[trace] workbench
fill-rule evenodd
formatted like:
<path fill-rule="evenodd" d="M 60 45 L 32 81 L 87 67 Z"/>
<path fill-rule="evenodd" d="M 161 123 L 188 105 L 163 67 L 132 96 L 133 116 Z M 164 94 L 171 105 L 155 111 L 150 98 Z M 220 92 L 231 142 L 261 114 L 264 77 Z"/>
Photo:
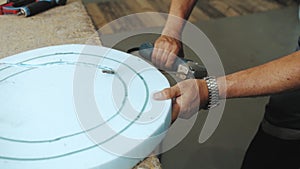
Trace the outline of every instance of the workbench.
<path fill-rule="evenodd" d="M 92 44 L 97 45 L 101 45 L 100 38 L 95 34 L 95 30 L 91 20 L 88 15 L 83 5 L 80 1 L 71 0 L 64 6 L 59 6 L 50 10 L 44 12 L 32 17 L 27 17 L 11 15 L 4 15 L 0 16 L 0 29 L 1 37 L 0 46 L 1 44 L 0 58 L 25 51 L 37 48 L 54 45 L 69 44 L 84 44 L 88 41 Z"/>
<path fill-rule="evenodd" d="M 67 44 L 82 44 L 101 45 L 101 41 L 100 37 L 96 31 L 94 26 L 81 1 L 75 0 L 69 0 L 65 6 L 59 6 L 39 14 L 31 17 L 27 17 L 11 15 L 0 15 L 0 27 L 1 39 L 0 44 L 1 48 L 0 53 L 0 58 L 2 58 L 22 52 L 38 48 L 49 46 Z M 154 156 L 153 156 L 146 159 L 134 168 L 137 169 L 160 169 L 161 167 L 158 159 Z"/>

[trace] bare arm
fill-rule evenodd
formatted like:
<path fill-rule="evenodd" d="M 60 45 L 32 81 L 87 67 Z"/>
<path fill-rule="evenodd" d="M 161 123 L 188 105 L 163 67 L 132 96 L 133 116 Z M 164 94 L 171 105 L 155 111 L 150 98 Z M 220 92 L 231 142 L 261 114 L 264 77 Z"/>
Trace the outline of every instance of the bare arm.
<path fill-rule="evenodd" d="M 300 51 L 298 51 L 289 55 L 275 60 L 262 65 L 234 73 L 226 76 L 226 87 L 224 84 L 220 83 L 222 78 L 219 78 L 219 86 L 220 94 L 221 98 L 227 98 L 246 97 L 268 95 L 283 92 L 288 90 L 292 90 L 300 87 Z"/>
<path fill-rule="evenodd" d="M 300 51 L 299 51 L 286 56 L 261 65 L 231 74 L 224 77 L 219 77 L 217 81 L 219 88 L 219 94 L 222 99 L 231 98 L 248 97 L 268 95 L 274 94 L 290 90 L 300 89 Z M 162 100 L 172 98 L 176 98 L 173 108 L 173 121 L 177 118 L 178 114 L 189 114 L 182 117 L 190 117 L 198 107 L 196 105 L 202 107 L 207 104 L 208 98 L 208 91 L 207 86 L 204 80 L 189 80 L 181 82 L 170 88 L 168 88 L 154 95 L 154 99 Z M 191 89 L 195 92 L 190 92 Z"/>
<path fill-rule="evenodd" d="M 194 6 L 196 2 L 196 0 L 172 0 L 170 8 L 169 15 L 171 15 L 168 19 L 164 28 L 162 34 L 166 35 L 170 35 L 174 36 L 178 38 L 181 36 L 181 33 L 185 23 L 184 24 L 184 20 L 187 20 L 189 17 Z M 178 17 L 184 19 L 182 20 L 178 20 L 173 18 L 172 16 Z"/>
<path fill-rule="evenodd" d="M 189 16 L 196 2 L 196 0 L 172 0 L 170 8 L 169 15 L 164 28 L 162 32 L 162 35 L 156 40 L 155 44 L 155 48 L 152 55 L 152 62 L 157 66 L 162 69 L 171 69 L 174 62 L 177 56 L 182 57 L 183 57 L 181 38 L 181 34 L 184 26 L 185 25 L 185 21 Z"/>

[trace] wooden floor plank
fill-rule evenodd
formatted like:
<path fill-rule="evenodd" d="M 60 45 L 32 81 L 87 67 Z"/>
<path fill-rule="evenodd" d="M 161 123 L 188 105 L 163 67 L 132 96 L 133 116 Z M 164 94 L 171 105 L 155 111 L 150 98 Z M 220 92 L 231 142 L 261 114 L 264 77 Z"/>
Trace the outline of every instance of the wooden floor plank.
<path fill-rule="evenodd" d="M 251 6 L 250 10 L 251 8 L 253 12 L 261 12 L 265 11 L 279 8 L 279 6 L 275 7 L 275 6 L 270 4 L 273 4 L 264 0 L 255 0 L 257 1 L 249 0 L 245 0 L 245 3 L 246 1 L 248 5 Z M 263 1 L 265 2 L 262 2 Z"/>
<path fill-rule="evenodd" d="M 170 5 L 170 0 L 150 0 L 149 3 L 157 12 L 168 13 Z"/>
<path fill-rule="evenodd" d="M 242 15 L 244 15 L 252 13 L 252 12 L 247 6 L 244 1 L 236 0 L 226 0 L 226 3 L 229 5 L 239 13 Z"/>
<path fill-rule="evenodd" d="M 210 18 L 207 14 L 197 7 L 196 6 L 193 10 L 189 19 L 189 21 L 194 23 L 201 20 L 209 20 Z"/>
<path fill-rule="evenodd" d="M 249 14 L 282 8 L 293 5 L 297 5 L 296 0 L 200 0 L 197 4 L 193 10 L 189 19 L 190 22 L 197 22 L 200 20 L 206 20 L 233 16 L 237 16 Z M 121 17 L 132 14 L 136 13 L 145 12 L 155 12 L 168 13 L 170 5 L 170 0 L 116 0 L 112 1 L 108 1 L 95 3 L 90 3 L 86 4 L 87 10 L 94 22 L 95 26 L 99 28 L 108 23 Z M 131 20 L 118 20 L 106 27 L 106 32 L 110 32 L 110 33 L 123 31 L 124 30 L 132 30 L 139 29 L 147 27 L 163 26 L 166 20 L 166 18 L 161 15 L 156 15 L 156 17 L 149 16 L 148 18 L 137 16 L 131 16 Z"/>
<path fill-rule="evenodd" d="M 224 15 L 228 17 L 229 16 L 238 16 L 241 14 L 237 11 L 224 1 L 216 0 L 211 0 L 210 2 L 209 0 L 209 4 L 212 6 Z"/>
<path fill-rule="evenodd" d="M 199 5 L 197 6 L 211 18 L 216 18 L 225 17 L 225 15 L 220 12 L 219 11 L 209 4 L 209 0 L 202 0 L 204 1 L 199 1 L 198 3 Z"/>
<path fill-rule="evenodd" d="M 86 7 L 87 11 L 90 15 L 96 27 L 101 26 L 99 25 L 103 25 L 107 23 L 107 20 L 103 17 L 103 13 L 102 12 L 99 8 L 97 4 L 98 3 L 89 3 L 85 5 L 87 6 Z"/>
<path fill-rule="evenodd" d="M 143 12 L 154 12 L 156 11 L 154 7 L 149 3 L 149 0 L 129 0 L 132 4 L 132 1 L 135 1 L 133 2 L 137 5 L 134 5 L 130 8 L 134 11 Z M 165 21 L 165 18 L 161 17 L 153 17 L 149 15 L 149 19 L 148 17 L 144 17 L 140 18 L 142 23 L 143 23 L 143 26 L 148 27 L 162 26 Z M 142 6 L 140 5 L 143 4 Z"/>

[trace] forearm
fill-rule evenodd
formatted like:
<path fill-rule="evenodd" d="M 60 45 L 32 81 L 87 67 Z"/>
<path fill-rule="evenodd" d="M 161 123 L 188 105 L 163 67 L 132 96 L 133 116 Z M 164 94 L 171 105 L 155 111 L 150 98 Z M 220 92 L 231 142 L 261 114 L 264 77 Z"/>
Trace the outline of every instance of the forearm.
<path fill-rule="evenodd" d="M 169 13 L 169 16 L 163 31 L 162 34 L 174 36 L 178 38 L 180 35 L 184 26 L 185 22 L 185 20 L 187 20 L 196 2 L 196 0 L 172 0 Z"/>
<path fill-rule="evenodd" d="M 221 98 L 228 98 L 247 97 L 258 96 L 269 95 L 295 89 L 300 88 L 300 52 L 296 52 L 289 55 L 262 65 L 241 71 L 222 77 L 218 78 L 219 92 Z"/>

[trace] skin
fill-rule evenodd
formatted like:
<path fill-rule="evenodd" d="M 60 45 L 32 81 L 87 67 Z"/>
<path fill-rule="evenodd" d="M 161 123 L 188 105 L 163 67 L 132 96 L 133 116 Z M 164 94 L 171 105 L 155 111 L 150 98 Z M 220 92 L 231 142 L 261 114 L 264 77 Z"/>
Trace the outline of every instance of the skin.
<path fill-rule="evenodd" d="M 300 51 L 299 51 L 259 66 L 236 72 L 232 74 L 217 78 L 217 82 L 219 90 L 219 95 L 221 99 L 261 96 L 269 95 L 292 90 L 300 89 Z M 180 82 L 171 88 L 167 88 L 153 95 L 154 99 L 160 100 L 171 99 L 176 100 L 173 104 L 172 115 L 173 122 L 180 114 L 186 114 L 183 116 L 179 116 L 190 118 L 193 114 L 191 110 L 195 110 L 200 107 L 203 108 L 207 104 L 208 96 L 207 84 L 202 80 L 190 80 L 192 79 Z"/>
<path fill-rule="evenodd" d="M 167 88 L 161 91 L 154 94 L 153 97 L 154 99 L 159 100 L 173 99 L 172 106 L 172 121 L 175 121 L 178 116 L 182 118 L 188 119 L 202 107 L 203 107 L 207 104 L 208 92 L 207 86 L 205 81 L 201 80 L 192 79 L 188 79 L 180 82 L 170 88 Z"/>
<path fill-rule="evenodd" d="M 219 90 L 220 99 L 270 95 L 300 88 L 300 52 L 296 52 L 276 60 L 251 68 L 221 77 L 216 78 Z M 172 117 L 173 121 L 179 116 L 185 118 L 189 118 L 198 110 L 208 104 L 208 90 L 205 80 L 200 80 L 190 79 L 178 83 L 174 86 L 170 88 L 167 88 L 153 95 L 154 99 L 161 100 L 172 99 L 173 101 Z M 161 36 L 155 41 L 155 48 L 152 55 L 152 62 L 161 69 L 171 69 L 174 62 L 177 56 L 182 57 L 182 45 L 180 41 L 181 37 L 181 33 L 184 26 L 184 20 L 179 21 L 173 17 L 169 17 L 164 28 Z M 170 15 L 184 19 L 188 18 L 197 0 L 172 0 L 170 11 Z"/>
<path fill-rule="evenodd" d="M 183 28 L 185 24 L 185 20 L 183 20 L 188 18 L 196 2 L 196 0 L 172 0 L 171 6 L 170 7 L 169 16 L 166 23 L 161 36 L 155 41 L 154 48 L 152 55 L 152 63 L 161 69 L 165 69 L 169 70 L 174 68 L 172 66 L 177 57 L 183 57 L 182 44 L 180 40 L 181 40 L 181 33 Z M 178 19 L 178 18 L 182 18 L 183 19 Z"/>

